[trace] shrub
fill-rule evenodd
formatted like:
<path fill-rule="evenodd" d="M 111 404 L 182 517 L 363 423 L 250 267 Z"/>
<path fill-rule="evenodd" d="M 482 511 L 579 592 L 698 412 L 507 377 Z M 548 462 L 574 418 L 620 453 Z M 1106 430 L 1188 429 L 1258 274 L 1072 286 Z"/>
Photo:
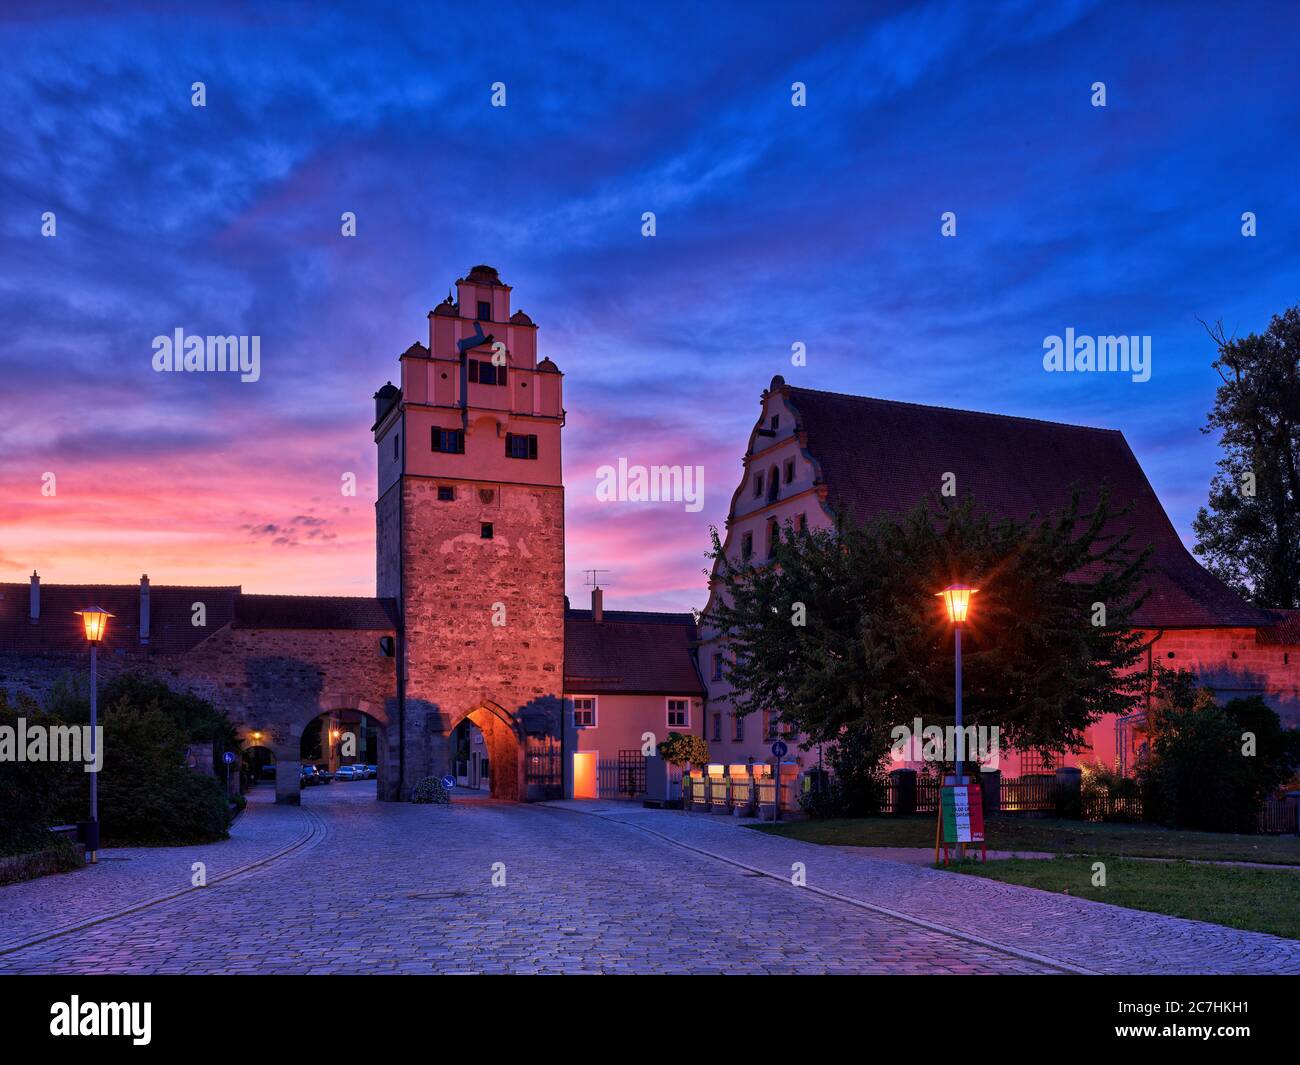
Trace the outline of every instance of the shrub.
<path fill-rule="evenodd" d="M 421 779 L 415 786 L 411 795 L 411 803 L 424 804 L 449 805 L 451 801 L 449 791 L 440 779 L 436 777 L 431 776 Z"/>
<path fill-rule="evenodd" d="M 75 764 L 52 762 L 31 762 L 7 757 L 0 760 L 0 857 L 53 848 L 55 843 L 48 830 L 59 821 L 58 800 L 61 794 L 78 784 L 86 790 L 89 786 L 86 774 Z M 29 724 L 48 727 L 66 724 L 61 719 L 43 712 L 31 698 L 19 697 L 15 703 L 10 702 L 4 689 L 0 688 L 0 726 L 16 730 L 19 717 L 26 718 Z"/>
<path fill-rule="evenodd" d="M 668 763 L 680 766 L 702 766 L 707 764 L 709 755 L 707 743 L 702 736 L 671 731 L 666 739 L 658 744 L 657 753 Z"/>

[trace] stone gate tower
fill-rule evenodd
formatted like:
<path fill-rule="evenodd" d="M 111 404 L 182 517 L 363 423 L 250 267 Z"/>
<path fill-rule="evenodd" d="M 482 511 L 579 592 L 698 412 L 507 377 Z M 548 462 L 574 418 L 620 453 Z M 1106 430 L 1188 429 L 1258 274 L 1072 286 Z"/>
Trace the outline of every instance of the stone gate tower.
<path fill-rule="evenodd" d="M 467 717 L 482 730 L 488 751 L 492 792 L 495 798 L 529 800 L 557 795 L 564 646 L 564 500 L 561 470 L 562 376 L 550 358 L 537 361 L 537 328 L 523 311 L 510 312 L 511 290 L 491 267 L 478 265 L 456 283 L 455 292 L 430 312 L 428 345 L 417 342 L 401 355 L 401 387 L 388 383 L 376 393 L 374 437 L 378 449 L 377 594 L 397 600 L 401 625 L 396 640 L 398 704 L 385 740 L 391 772 L 382 780 L 381 799 L 405 801 L 420 778 L 451 773 L 451 731 Z"/>

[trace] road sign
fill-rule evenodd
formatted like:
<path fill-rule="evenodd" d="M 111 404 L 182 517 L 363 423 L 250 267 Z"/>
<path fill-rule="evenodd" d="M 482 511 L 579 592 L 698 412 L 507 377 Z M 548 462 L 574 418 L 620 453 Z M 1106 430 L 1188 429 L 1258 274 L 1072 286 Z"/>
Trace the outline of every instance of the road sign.
<path fill-rule="evenodd" d="M 446 788 L 450 789 L 454 788 L 456 781 L 454 777 L 450 775 L 442 777 L 442 783 Z"/>
<path fill-rule="evenodd" d="M 236 755 L 232 752 L 225 752 L 223 756 L 224 763 L 228 765 L 233 764 L 236 760 Z"/>
<path fill-rule="evenodd" d="M 772 745 L 771 750 L 774 757 L 778 759 L 783 758 L 788 752 L 788 746 L 783 740 L 777 740 Z"/>

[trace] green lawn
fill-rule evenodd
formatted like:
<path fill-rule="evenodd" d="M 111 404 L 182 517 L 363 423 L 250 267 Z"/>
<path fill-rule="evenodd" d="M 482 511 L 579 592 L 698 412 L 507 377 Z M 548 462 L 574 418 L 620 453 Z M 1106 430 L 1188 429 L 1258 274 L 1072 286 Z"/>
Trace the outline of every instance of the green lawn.
<path fill-rule="evenodd" d="M 957 871 L 1061 894 L 1067 889 L 1074 896 L 1146 911 L 1199 920 L 1240 929 L 1257 931 L 1300 940 L 1300 873 L 1233 867 L 1197 865 L 1184 862 L 1145 862 L 1103 857 L 1059 857 L 1045 860 L 1016 859 L 987 863 L 965 862 Z M 1092 887 L 1095 861 L 1105 862 L 1106 887 Z"/>
<path fill-rule="evenodd" d="M 987 849 L 1254 862 L 1282 865 L 1300 865 L 1300 836 L 1254 836 L 1172 830 L 1150 825 L 1099 824 L 1056 819 L 1000 818 L 986 822 Z M 869 847 L 934 847 L 935 818 L 922 816 L 788 822 L 776 825 L 754 825 L 750 827 L 817 844 Z"/>

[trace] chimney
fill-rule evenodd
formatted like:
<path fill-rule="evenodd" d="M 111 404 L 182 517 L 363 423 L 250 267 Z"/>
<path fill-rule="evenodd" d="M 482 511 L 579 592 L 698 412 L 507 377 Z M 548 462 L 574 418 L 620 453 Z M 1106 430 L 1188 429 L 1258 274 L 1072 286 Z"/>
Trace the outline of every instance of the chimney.
<path fill-rule="evenodd" d="M 139 642 L 143 645 L 148 645 L 150 633 L 150 586 L 148 577 L 145 573 L 141 578 L 140 585 L 140 601 Z"/>
<path fill-rule="evenodd" d="M 34 624 L 39 621 L 40 613 L 40 579 L 38 573 L 34 570 L 30 580 L 30 621 Z"/>
<path fill-rule="evenodd" d="M 603 618 L 603 592 L 601 588 L 597 587 L 593 587 L 591 601 L 592 618 L 593 622 L 598 624 L 602 622 Z"/>

